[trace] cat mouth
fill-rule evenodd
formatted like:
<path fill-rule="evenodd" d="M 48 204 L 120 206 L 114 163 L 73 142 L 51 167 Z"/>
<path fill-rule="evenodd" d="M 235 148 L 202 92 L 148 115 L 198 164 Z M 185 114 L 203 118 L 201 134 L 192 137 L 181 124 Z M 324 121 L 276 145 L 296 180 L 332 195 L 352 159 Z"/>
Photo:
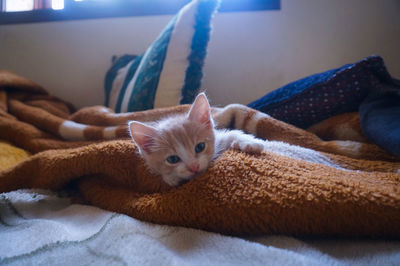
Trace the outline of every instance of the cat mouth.
<path fill-rule="evenodd" d="M 189 179 L 182 179 L 178 182 L 178 186 L 181 186 L 191 181 L 193 178 Z"/>
<path fill-rule="evenodd" d="M 206 170 L 203 170 L 195 174 L 193 174 L 187 177 L 183 178 L 180 179 L 178 183 L 178 187 L 179 186 L 183 185 L 191 181 L 197 177 L 198 176 L 204 173 L 205 173 Z"/>

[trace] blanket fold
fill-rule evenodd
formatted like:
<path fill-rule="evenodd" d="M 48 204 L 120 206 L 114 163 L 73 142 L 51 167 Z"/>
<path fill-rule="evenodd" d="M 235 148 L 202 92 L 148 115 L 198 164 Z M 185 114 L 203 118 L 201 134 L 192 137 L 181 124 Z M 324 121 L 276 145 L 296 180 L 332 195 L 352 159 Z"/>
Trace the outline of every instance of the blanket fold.
<path fill-rule="evenodd" d="M 129 138 L 126 124 L 128 120 L 152 121 L 169 114 L 186 112 L 189 105 L 131 113 L 116 114 L 102 106 L 87 107 L 76 111 L 70 104 L 47 94 L 44 89 L 30 81 L 6 71 L 0 71 L 0 139 L 6 140 L 35 154 L 15 166 L 0 172 L 0 193 L 23 188 L 39 188 L 59 190 L 74 182 L 85 201 L 96 206 L 144 220 L 156 223 L 191 227 L 228 234 L 258 234 L 273 233 L 314 236 L 349 236 L 400 237 L 400 159 L 387 153 L 373 144 L 342 140 L 323 141 L 314 134 L 274 119 L 265 114 L 238 104 L 229 105 L 223 108 L 212 108 L 213 116 L 219 127 L 240 129 L 266 140 L 267 150 L 260 155 L 254 155 L 232 150 L 227 151 L 217 158 L 207 172 L 184 185 L 176 188 L 170 188 L 157 176 L 149 172 L 137 152 L 137 147 Z"/>

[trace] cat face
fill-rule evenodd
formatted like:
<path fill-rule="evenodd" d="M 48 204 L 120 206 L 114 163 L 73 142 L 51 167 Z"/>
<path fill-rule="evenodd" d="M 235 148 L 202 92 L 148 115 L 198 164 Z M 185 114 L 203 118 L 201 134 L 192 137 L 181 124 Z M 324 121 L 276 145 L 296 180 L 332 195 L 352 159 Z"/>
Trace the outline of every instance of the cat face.
<path fill-rule="evenodd" d="M 129 122 L 129 127 L 132 138 L 138 145 L 142 156 L 151 170 L 160 175 L 166 183 L 172 186 L 176 186 L 191 179 L 197 175 L 205 171 L 214 157 L 215 141 L 213 122 L 210 116 L 210 107 L 207 99 L 204 94 L 200 94 L 196 99 L 188 113 L 183 115 L 175 115 L 149 125 L 135 121 Z"/>

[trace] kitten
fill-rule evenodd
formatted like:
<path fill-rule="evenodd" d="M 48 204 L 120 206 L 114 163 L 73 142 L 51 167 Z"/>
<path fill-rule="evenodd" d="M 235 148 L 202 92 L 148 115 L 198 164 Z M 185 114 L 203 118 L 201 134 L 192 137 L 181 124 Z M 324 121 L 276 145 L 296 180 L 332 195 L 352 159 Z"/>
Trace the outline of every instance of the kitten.
<path fill-rule="evenodd" d="M 129 121 L 129 128 L 131 136 L 138 146 L 140 153 L 150 170 L 160 175 L 165 182 L 171 186 L 176 186 L 188 181 L 200 174 L 206 171 L 212 161 L 222 152 L 230 148 L 252 153 L 261 153 L 264 146 L 264 141 L 257 139 L 252 135 L 246 134 L 239 130 L 223 130 L 215 129 L 215 125 L 210 113 L 210 106 L 207 98 L 205 94 L 201 92 L 196 98 L 187 114 L 177 114 L 152 123 L 145 123 L 134 121 Z"/>

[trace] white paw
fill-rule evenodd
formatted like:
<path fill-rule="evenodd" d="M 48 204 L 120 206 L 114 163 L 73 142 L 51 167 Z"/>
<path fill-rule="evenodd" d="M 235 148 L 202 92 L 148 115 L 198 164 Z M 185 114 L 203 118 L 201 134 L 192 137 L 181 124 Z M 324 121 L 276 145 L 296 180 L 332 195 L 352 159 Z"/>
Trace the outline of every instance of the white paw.
<path fill-rule="evenodd" d="M 233 141 L 231 145 L 232 148 L 238 150 L 248 153 L 255 154 L 261 154 L 264 148 L 264 143 L 260 140 L 253 140 L 251 141 Z"/>

